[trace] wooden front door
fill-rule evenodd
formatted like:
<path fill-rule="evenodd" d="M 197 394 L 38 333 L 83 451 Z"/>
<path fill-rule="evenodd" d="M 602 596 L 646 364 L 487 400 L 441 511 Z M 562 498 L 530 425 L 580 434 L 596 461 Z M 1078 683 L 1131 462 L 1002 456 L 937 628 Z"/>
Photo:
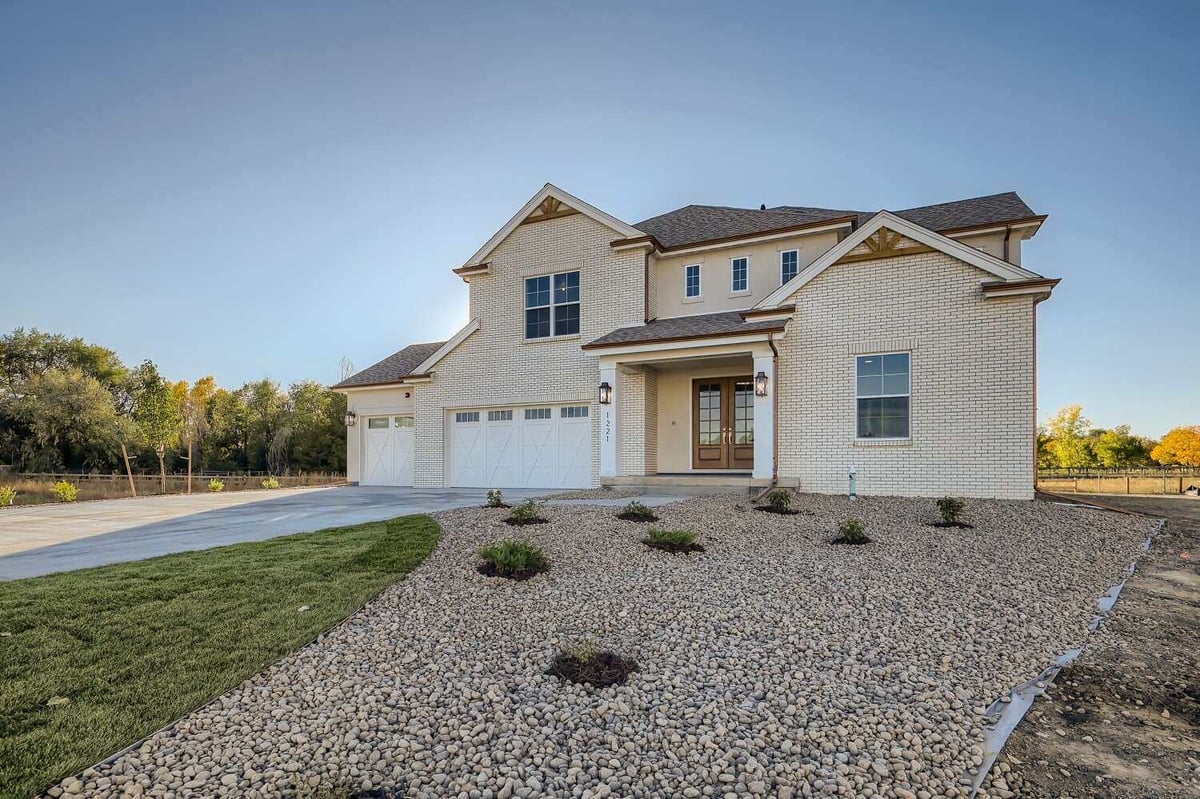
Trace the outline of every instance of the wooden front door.
<path fill-rule="evenodd" d="M 731 378 L 702 378 L 693 380 L 693 469 L 718 469 L 749 470 L 753 468 L 753 407 L 754 403 L 753 382 L 751 377 Z"/>

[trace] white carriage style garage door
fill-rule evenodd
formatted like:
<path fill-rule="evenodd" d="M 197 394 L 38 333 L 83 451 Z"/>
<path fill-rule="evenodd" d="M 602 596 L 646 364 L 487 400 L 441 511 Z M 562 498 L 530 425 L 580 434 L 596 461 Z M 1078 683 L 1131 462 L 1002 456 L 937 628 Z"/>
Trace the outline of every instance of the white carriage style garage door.
<path fill-rule="evenodd" d="M 363 428 L 363 460 L 360 485 L 413 486 L 413 445 L 414 417 L 410 415 L 368 417 Z"/>
<path fill-rule="evenodd" d="M 461 411 L 453 413 L 451 421 L 451 486 L 460 487 L 503 488 L 585 488 L 591 485 L 592 459 L 591 423 L 588 405 L 573 405 Z"/>

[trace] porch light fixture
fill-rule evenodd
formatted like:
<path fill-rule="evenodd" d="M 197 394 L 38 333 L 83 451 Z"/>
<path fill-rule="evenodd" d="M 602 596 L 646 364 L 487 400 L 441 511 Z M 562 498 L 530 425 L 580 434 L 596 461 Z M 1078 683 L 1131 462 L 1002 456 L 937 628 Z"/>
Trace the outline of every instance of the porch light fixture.
<path fill-rule="evenodd" d="M 612 400 L 612 386 L 606 381 L 600 384 L 598 388 L 598 400 L 599 404 L 606 405 L 611 404 Z"/>
<path fill-rule="evenodd" d="M 345 424 L 347 427 L 351 427 L 355 426 L 356 422 L 357 414 L 353 411 L 347 411 L 344 418 L 345 420 Z"/>
<path fill-rule="evenodd" d="M 754 379 L 754 385 L 755 395 L 759 397 L 766 397 L 768 393 L 768 377 L 764 371 L 759 371 Z"/>

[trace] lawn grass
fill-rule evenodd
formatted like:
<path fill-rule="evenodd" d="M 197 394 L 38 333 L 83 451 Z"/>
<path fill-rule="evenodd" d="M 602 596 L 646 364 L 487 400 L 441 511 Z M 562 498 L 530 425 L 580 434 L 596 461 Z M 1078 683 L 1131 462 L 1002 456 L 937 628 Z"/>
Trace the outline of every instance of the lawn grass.
<path fill-rule="evenodd" d="M 216 697 L 359 608 L 366 600 L 419 565 L 435 546 L 440 530 L 432 517 L 417 515 L 390 520 L 9 582 L 0 582 L 0 797 L 27 797 L 111 754 Z M 54 697 L 67 697 L 68 704 L 47 706 Z"/>

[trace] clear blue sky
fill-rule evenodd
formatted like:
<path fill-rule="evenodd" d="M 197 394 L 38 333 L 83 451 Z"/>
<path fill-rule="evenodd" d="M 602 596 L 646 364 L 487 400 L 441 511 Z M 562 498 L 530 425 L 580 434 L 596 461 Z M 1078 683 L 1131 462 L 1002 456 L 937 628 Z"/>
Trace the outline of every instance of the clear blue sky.
<path fill-rule="evenodd" d="M 35 326 L 110 345 L 130 364 L 151 357 L 170 378 L 214 376 L 226 386 L 257 378 L 335 380 L 342 355 L 362 367 L 410 342 L 444 338 L 466 322 L 466 286 L 450 274 L 547 180 L 630 222 L 689 203 L 901 208 L 1014 189 L 1050 221 L 1025 249 L 1025 266 L 1064 281 L 1039 314 L 1041 413 L 1079 401 L 1098 425 L 1127 422 L 1148 435 L 1200 419 L 1200 267 L 1195 230 L 1199 218 L 1200 4 L 1105 3 L 780 4 L 431 4 L 424 8 L 391 2 L 0 2 L 0 328 Z"/>

